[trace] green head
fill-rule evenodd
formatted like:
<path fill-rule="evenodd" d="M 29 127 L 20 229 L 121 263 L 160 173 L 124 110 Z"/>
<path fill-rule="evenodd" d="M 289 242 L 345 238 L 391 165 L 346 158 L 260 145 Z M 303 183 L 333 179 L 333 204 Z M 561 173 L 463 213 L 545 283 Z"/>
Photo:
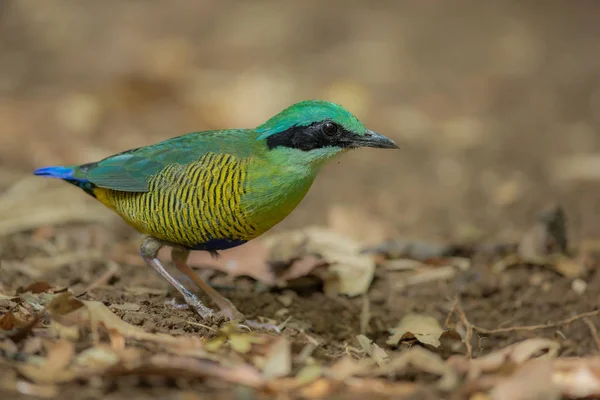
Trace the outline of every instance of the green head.
<path fill-rule="evenodd" d="M 367 129 L 358 119 L 343 107 L 334 103 L 318 100 L 309 100 L 294 104 L 273 117 L 257 128 L 258 140 L 265 140 L 269 150 L 285 150 L 292 157 L 296 158 L 299 162 L 316 163 L 326 160 L 345 150 L 362 147 L 387 148 L 399 148 L 393 141 L 382 135 Z"/>

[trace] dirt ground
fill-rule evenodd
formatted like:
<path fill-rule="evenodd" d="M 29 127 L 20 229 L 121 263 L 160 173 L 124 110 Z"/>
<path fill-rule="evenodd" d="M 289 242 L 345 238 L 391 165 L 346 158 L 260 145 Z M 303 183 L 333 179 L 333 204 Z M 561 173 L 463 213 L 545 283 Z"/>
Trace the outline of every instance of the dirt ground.
<path fill-rule="evenodd" d="M 598 4 L 594 2 L 505 3 L 412 1 L 301 3 L 191 1 L 157 2 L 6 1 L 0 2 L 0 177 L 0 397 L 9 399 L 65 396 L 76 399 L 318 398 L 503 399 L 535 398 L 522 382 L 530 383 L 538 398 L 581 398 L 578 386 L 600 397 L 598 294 L 600 290 L 600 72 Z M 269 235 L 286 245 L 286 232 L 299 232 L 314 224 L 326 228 L 333 247 L 298 255 L 310 268 L 279 287 L 266 281 L 275 272 L 269 237 L 225 253 L 220 261 L 196 254 L 193 266 L 250 319 L 264 319 L 282 327 L 282 333 L 238 333 L 253 345 L 241 352 L 222 318 L 205 321 L 190 311 L 172 307 L 173 290 L 138 258 L 139 236 L 116 217 L 72 186 L 29 176 L 37 166 L 83 162 L 194 130 L 255 126 L 290 103 L 309 97 L 340 101 L 369 126 L 399 142 L 399 152 L 353 151 L 325 169 L 299 208 Z M 99 338 L 93 336 L 91 307 L 85 323 L 64 320 L 70 313 L 49 312 L 34 326 L 26 325 L 60 293 L 73 293 L 79 301 L 97 301 L 129 325 L 105 325 Z M 350 295 L 330 282 L 341 252 L 363 262 L 370 284 Z M 74 354 L 60 366 L 71 375 L 45 375 L 20 366 L 29 363 L 49 371 L 52 350 L 61 345 Z M 449 337 L 421 324 L 394 342 L 392 330 L 413 313 L 422 321 L 432 317 Z M 76 355 L 109 345 L 119 361 L 81 361 Z M 557 219 L 545 220 L 539 214 L 558 203 L 566 216 L 566 228 Z M 509 355 L 502 350 L 516 343 L 537 343 L 534 351 Z M 272 359 L 282 373 L 267 380 L 265 362 Z M 176 366 L 175 362 L 215 363 L 215 368 Z M 501 361 L 483 368 L 476 361 L 500 354 Z M 55 327 L 72 324 L 80 330 L 75 336 Z M 300 265 L 287 252 L 283 257 L 291 269 Z M 131 325 L 155 336 L 140 338 Z M 582 368 L 593 378 L 572 378 Z M 76 375 L 76 366 L 98 373 Z M 566 367 L 574 359 L 591 366 Z M 338 280 L 359 281 L 336 271 Z M 341 360 L 357 363 L 351 373 Z M 383 246 L 365 256 L 360 250 Z M 566 234 L 568 251 L 559 247 Z M 215 345 L 225 334 L 228 345 Z M 361 342 L 360 334 L 378 346 Z M 278 353 L 292 358 L 281 362 Z"/>

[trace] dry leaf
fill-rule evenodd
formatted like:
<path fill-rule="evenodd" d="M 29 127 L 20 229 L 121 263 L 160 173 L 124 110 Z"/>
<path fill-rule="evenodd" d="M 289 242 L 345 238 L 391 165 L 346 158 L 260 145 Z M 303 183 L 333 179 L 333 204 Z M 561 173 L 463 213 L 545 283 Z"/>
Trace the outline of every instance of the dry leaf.
<path fill-rule="evenodd" d="M 256 334 L 252 333 L 235 333 L 228 336 L 228 341 L 230 346 L 232 350 L 239 353 L 244 354 L 249 352 L 254 344 L 260 344 L 265 342 L 265 338 Z"/>
<path fill-rule="evenodd" d="M 85 312 L 93 334 L 97 336 L 98 327 L 101 325 L 108 330 L 113 330 L 119 333 L 126 338 L 141 340 L 146 340 L 158 342 L 169 343 L 177 341 L 175 337 L 165 334 L 156 333 L 156 334 L 146 332 L 142 328 L 128 324 L 113 313 L 103 303 L 96 301 L 82 301 L 85 307 L 81 313 Z"/>
<path fill-rule="evenodd" d="M 43 293 L 51 291 L 52 287 L 48 282 L 44 281 L 40 281 L 32 284 L 24 288 L 18 288 L 16 292 L 18 294 L 29 292 L 36 294 Z"/>
<path fill-rule="evenodd" d="M 0 389 L 24 395 L 29 397 L 40 398 L 53 398 L 57 397 L 59 393 L 59 389 L 57 385 L 53 384 L 43 385 L 45 384 L 35 384 L 22 379 L 18 379 L 16 371 L 10 371 L 4 374 L 0 381 Z"/>
<path fill-rule="evenodd" d="M 15 316 L 12 311 L 9 311 L 0 317 L 0 330 L 10 330 L 24 326 L 26 323 L 23 321 L 21 321 L 17 318 Z"/>
<path fill-rule="evenodd" d="M 68 314 L 82 307 L 83 307 L 84 303 L 76 298 L 69 292 L 65 292 L 55 296 L 46 307 L 47 310 L 52 317 L 55 317 Z"/>
<path fill-rule="evenodd" d="M 145 363 L 139 366 L 140 372 L 157 374 L 156 375 L 177 377 L 178 378 L 183 376 L 219 378 L 225 381 L 239 384 L 255 388 L 264 387 L 265 381 L 261 373 L 255 368 L 247 364 L 238 364 L 228 367 L 221 366 L 218 362 L 210 360 L 181 356 L 176 356 L 164 354 L 158 354 L 153 356 Z M 136 373 L 136 367 L 124 370 L 132 375 Z"/>
<path fill-rule="evenodd" d="M 329 394 L 333 391 L 334 387 L 333 383 L 330 381 L 322 378 L 313 382 L 308 386 L 303 388 L 300 392 L 302 398 L 313 399 L 321 399 L 328 398 Z"/>
<path fill-rule="evenodd" d="M 420 371 L 436 375 L 441 377 L 437 384 L 439 390 L 448 391 L 454 389 L 458 384 L 458 376 L 455 370 L 445 363 L 439 355 L 421 347 L 413 347 L 393 358 L 384 366 L 379 370 L 372 373 L 379 376 L 388 376 L 391 374 L 400 374 L 406 371 L 410 365 Z"/>
<path fill-rule="evenodd" d="M 203 349 L 209 352 L 216 352 L 220 350 L 225 343 L 227 339 L 225 336 L 217 336 L 213 338 L 212 338 L 206 342 Z"/>
<path fill-rule="evenodd" d="M 357 335 L 356 337 L 361 347 L 380 367 L 390 360 L 388 354 L 375 343 L 370 340 L 370 339 L 363 335 Z"/>
<path fill-rule="evenodd" d="M 526 363 L 507 378 L 501 380 L 490 392 L 492 400 L 526 400 L 533 399 L 558 400 L 562 398 L 559 387 L 552 381 L 553 368 L 550 360 L 543 360 L 537 359 Z"/>
<path fill-rule="evenodd" d="M 292 365 L 291 344 L 286 338 L 282 336 L 275 341 L 270 347 L 265 358 L 265 362 L 262 366 L 263 373 L 266 379 L 280 378 L 289 375 L 292 369 Z"/>
<path fill-rule="evenodd" d="M 215 260 L 206 252 L 192 252 L 188 260 L 189 266 L 208 268 L 221 271 L 232 277 L 247 276 L 269 285 L 275 284 L 275 278 L 267 262 L 268 250 L 261 240 L 254 240 L 242 246 L 238 246 L 220 254 L 219 258 Z M 170 254 L 165 254 L 166 259 L 170 258 Z"/>
<path fill-rule="evenodd" d="M 354 241 L 348 238 L 319 227 L 311 227 L 306 229 L 282 233 L 271 236 L 264 241 L 270 250 L 269 260 L 274 265 L 291 265 L 294 261 L 303 259 L 307 257 L 316 257 L 328 264 L 327 272 L 324 276 L 324 291 L 329 294 L 345 294 L 351 296 L 355 296 L 365 293 L 368 289 L 372 281 L 375 269 L 375 262 L 372 256 L 362 254 L 359 245 Z M 311 259 L 310 267 L 315 267 L 320 264 Z"/>
<path fill-rule="evenodd" d="M 367 358 L 356 360 L 349 357 L 344 357 L 330 366 L 327 370 L 327 375 L 335 379 L 343 381 L 350 377 L 366 374 L 368 371 L 372 371 L 374 369 L 375 361 L 371 358 Z"/>
<path fill-rule="evenodd" d="M 550 265 L 555 271 L 568 278 L 574 279 L 582 276 L 586 272 L 586 268 L 583 264 L 576 260 L 565 256 L 559 255 L 551 261 Z"/>
<path fill-rule="evenodd" d="M 120 360 L 119 356 L 110 346 L 104 345 L 97 345 L 87 349 L 78 354 L 74 360 L 75 367 L 100 372 L 105 370 L 117 364 Z"/>
<path fill-rule="evenodd" d="M 90 329 L 94 337 L 98 338 L 98 330 L 101 325 L 107 330 L 117 332 L 127 339 L 147 340 L 166 343 L 172 343 L 177 341 L 177 338 L 166 334 L 154 334 L 145 332 L 142 328 L 128 324 L 115 315 L 109 308 L 102 303 L 97 301 L 84 301 L 76 299 L 70 293 L 66 292 L 55 296 L 47 307 L 48 311 L 54 320 L 63 325 L 84 327 Z"/>
<path fill-rule="evenodd" d="M 299 370 L 295 377 L 296 382 L 300 385 L 305 385 L 314 381 L 322 376 L 324 372 L 324 368 L 318 364 L 311 364 L 303 367 Z"/>
<path fill-rule="evenodd" d="M 27 363 L 19 364 L 16 367 L 21 374 L 36 383 L 46 384 L 67 382 L 73 379 L 76 375 L 75 371 L 68 368 L 75 353 L 74 344 L 65 340 L 59 340 L 55 342 L 46 342 L 47 356 L 41 360 L 40 364 Z"/>
<path fill-rule="evenodd" d="M 49 336 L 61 339 L 64 339 L 72 341 L 76 341 L 80 338 L 80 334 L 79 327 L 75 326 L 70 326 L 64 325 L 57 321 L 53 319 L 50 323 L 48 330 Z"/>
<path fill-rule="evenodd" d="M 519 365 L 532 358 L 553 358 L 557 356 L 560 346 L 557 342 L 549 339 L 539 338 L 534 338 L 513 344 L 476 359 L 469 359 L 462 356 L 454 356 L 449 359 L 449 364 L 461 372 L 468 374 L 469 379 L 474 379 L 485 373 L 489 373 L 497 371 L 508 366 L 514 367 Z"/>
<path fill-rule="evenodd" d="M 430 345 L 436 348 L 440 347 L 440 337 L 444 331 L 437 320 L 432 316 L 421 314 L 412 313 L 404 316 L 396 327 L 392 329 L 392 334 L 385 343 L 392 345 L 396 345 L 403 340 L 409 340 L 415 337 L 419 342 Z"/>
<path fill-rule="evenodd" d="M 600 397 L 600 357 L 555 359 L 553 363 L 554 368 L 553 379 L 554 384 L 558 386 L 563 394 L 570 398 L 583 398 Z"/>

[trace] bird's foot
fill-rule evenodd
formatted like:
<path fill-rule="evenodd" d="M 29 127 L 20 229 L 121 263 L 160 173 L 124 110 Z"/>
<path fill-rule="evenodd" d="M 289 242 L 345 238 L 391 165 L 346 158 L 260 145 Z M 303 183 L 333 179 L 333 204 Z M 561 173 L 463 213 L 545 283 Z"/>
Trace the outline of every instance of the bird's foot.
<path fill-rule="evenodd" d="M 225 307 L 221 308 L 218 314 L 225 318 L 225 319 L 238 322 L 245 321 L 245 316 L 239 311 L 238 311 L 236 307 L 231 304 L 230 303 L 230 307 Z"/>
<path fill-rule="evenodd" d="M 178 303 L 175 297 L 173 297 L 170 301 L 166 302 L 164 302 L 173 308 L 173 309 L 180 310 L 186 310 L 190 308 L 190 306 L 186 303 Z"/>
<path fill-rule="evenodd" d="M 260 322 L 252 319 L 248 319 L 239 311 L 235 307 L 231 308 L 228 307 L 216 313 L 216 316 L 221 317 L 227 320 L 236 322 L 239 327 L 244 328 L 250 330 L 262 330 L 271 331 L 276 333 L 280 333 L 281 331 L 278 326 L 271 323 L 265 322 Z"/>
<path fill-rule="evenodd" d="M 281 332 L 280 328 L 276 325 L 269 323 L 261 322 L 253 320 L 244 320 L 240 325 L 240 326 L 249 328 L 251 329 L 264 330 L 277 333 L 281 333 Z"/>
<path fill-rule="evenodd" d="M 215 314 L 213 310 L 205 305 L 199 298 L 192 294 L 191 296 L 185 296 L 186 303 L 178 303 L 174 297 L 169 303 L 174 309 L 183 310 L 192 308 L 201 318 L 205 320 L 210 318 L 214 316 Z"/>

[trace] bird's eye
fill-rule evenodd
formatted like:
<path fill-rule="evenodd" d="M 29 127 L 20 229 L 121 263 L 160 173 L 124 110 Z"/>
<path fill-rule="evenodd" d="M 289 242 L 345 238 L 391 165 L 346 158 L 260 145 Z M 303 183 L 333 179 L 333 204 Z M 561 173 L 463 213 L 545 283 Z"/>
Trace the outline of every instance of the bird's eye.
<path fill-rule="evenodd" d="M 331 136 L 329 137 L 335 136 L 338 132 L 339 130 L 338 125 L 332 122 L 327 122 L 322 125 L 322 132 L 327 136 Z"/>

